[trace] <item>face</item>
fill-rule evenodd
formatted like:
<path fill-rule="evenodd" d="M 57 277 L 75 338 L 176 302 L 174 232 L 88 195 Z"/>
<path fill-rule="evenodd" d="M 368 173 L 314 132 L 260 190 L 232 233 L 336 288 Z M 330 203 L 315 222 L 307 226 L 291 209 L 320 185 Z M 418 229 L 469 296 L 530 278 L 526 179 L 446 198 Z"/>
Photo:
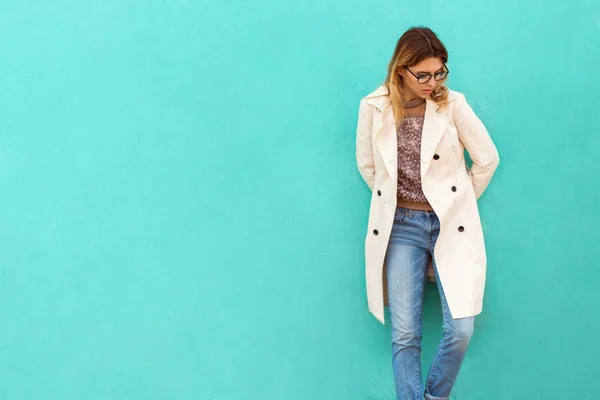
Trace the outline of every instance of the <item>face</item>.
<path fill-rule="evenodd" d="M 408 91 L 411 98 L 428 98 L 436 86 L 442 84 L 442 81 L 436 81 L 433 76 L 425 83 L 419 83 L 417 77 L 420 77 L 426 74 L 434 75 L 446 71 L 441 58 L 437 57 L 428 58 L 414 65 L 407 68 L 399 67 L 398 74 L 403 77 L 404 84 L 404 88 Z"/>

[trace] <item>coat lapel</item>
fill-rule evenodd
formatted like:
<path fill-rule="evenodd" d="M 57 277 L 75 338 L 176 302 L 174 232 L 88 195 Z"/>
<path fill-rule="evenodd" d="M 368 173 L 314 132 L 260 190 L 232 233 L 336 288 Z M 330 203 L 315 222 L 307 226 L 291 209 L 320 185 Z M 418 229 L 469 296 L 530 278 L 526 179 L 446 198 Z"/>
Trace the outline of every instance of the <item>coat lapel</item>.
<path fill-rule="evenodd" d="M 380 124 L 381 128 L 376 132 L 375 139 L 376 146 L 380 153 L 385 164 L 385 168 L 392 177 L 395 177 L 397 172 L 397 132 L 392 107 L 390 106 L 379 113 L 381 119 Z"/>
<path fill-rule="evenodd" d="M 374 131 L 373 138 L 375 146 L 381 155 L 387 170 L 391 177 L 396 177 L 397 169 L 397 137 L 395 124 L 395 120 L 386 87 L 382 85 L 375 91 L 366 97 L 368 103 L 373 105 L 376 109 L 373 121 L 373 127 Z"/>
<path fill-rule="evenodd" d="M 427 99 L 423 127 L 421 143 L 421 180 L 425 177 L 434 155 L 437 147 L 445 131 L 447 120 L 443 114 L 438 112 L 438 105 L 433 100 Z"/>

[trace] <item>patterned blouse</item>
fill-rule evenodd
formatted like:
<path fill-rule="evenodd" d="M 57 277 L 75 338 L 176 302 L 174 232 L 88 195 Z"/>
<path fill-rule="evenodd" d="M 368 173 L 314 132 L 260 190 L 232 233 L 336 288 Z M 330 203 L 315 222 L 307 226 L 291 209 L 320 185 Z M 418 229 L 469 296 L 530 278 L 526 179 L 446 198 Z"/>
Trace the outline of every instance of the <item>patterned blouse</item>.
<path fill-rule="evenodd" d="M 398 174 L 397 195 L 399 199 L 409 202 L 420 203 L 428 203 L 421 186 L 420 165 L 421 139 L 424 117 L 404 117 L 400 126 L 397 132 L 398 154 Z"/>

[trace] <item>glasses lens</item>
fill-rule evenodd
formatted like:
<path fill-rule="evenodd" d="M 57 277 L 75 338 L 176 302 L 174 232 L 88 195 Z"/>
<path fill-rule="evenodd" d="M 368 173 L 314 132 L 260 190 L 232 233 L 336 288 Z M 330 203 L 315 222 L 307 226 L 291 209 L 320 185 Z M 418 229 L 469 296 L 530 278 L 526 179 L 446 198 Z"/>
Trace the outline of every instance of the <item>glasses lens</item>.
<path fill-rule="evenodd" d="M 448 74 L 447 70 L 442 72 L 440 72 L 435 75 L 434 79 L 437 81 L 444 79 Z"/>
<path fill-rule="evenodd" d="M 423 75 L 418 77 L 418 83 L 423 84 L 429 81 L 431 77 L 431 75 Z"/>

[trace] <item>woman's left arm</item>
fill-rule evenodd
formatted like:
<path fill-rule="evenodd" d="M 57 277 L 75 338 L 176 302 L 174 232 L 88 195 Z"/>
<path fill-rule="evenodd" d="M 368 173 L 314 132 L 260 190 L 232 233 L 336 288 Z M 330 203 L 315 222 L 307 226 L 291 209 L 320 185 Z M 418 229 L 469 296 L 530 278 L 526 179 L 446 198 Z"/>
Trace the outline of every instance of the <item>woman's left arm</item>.
<path fill-rule="evenodd" d="M 459 93 L 458 97 L 455 101 L 453 113 L 454 122 L 457 128 L 459 138 L 462 143 L 468 152 L 470 157 L 473 162 L 471 169 L 474 190 L 477 198 L 481 196 L 487 187 L 499 164 L 499 154 L 487 130 L 484 125 L 474 112 L 467 102 L 463 94 Z"/>

